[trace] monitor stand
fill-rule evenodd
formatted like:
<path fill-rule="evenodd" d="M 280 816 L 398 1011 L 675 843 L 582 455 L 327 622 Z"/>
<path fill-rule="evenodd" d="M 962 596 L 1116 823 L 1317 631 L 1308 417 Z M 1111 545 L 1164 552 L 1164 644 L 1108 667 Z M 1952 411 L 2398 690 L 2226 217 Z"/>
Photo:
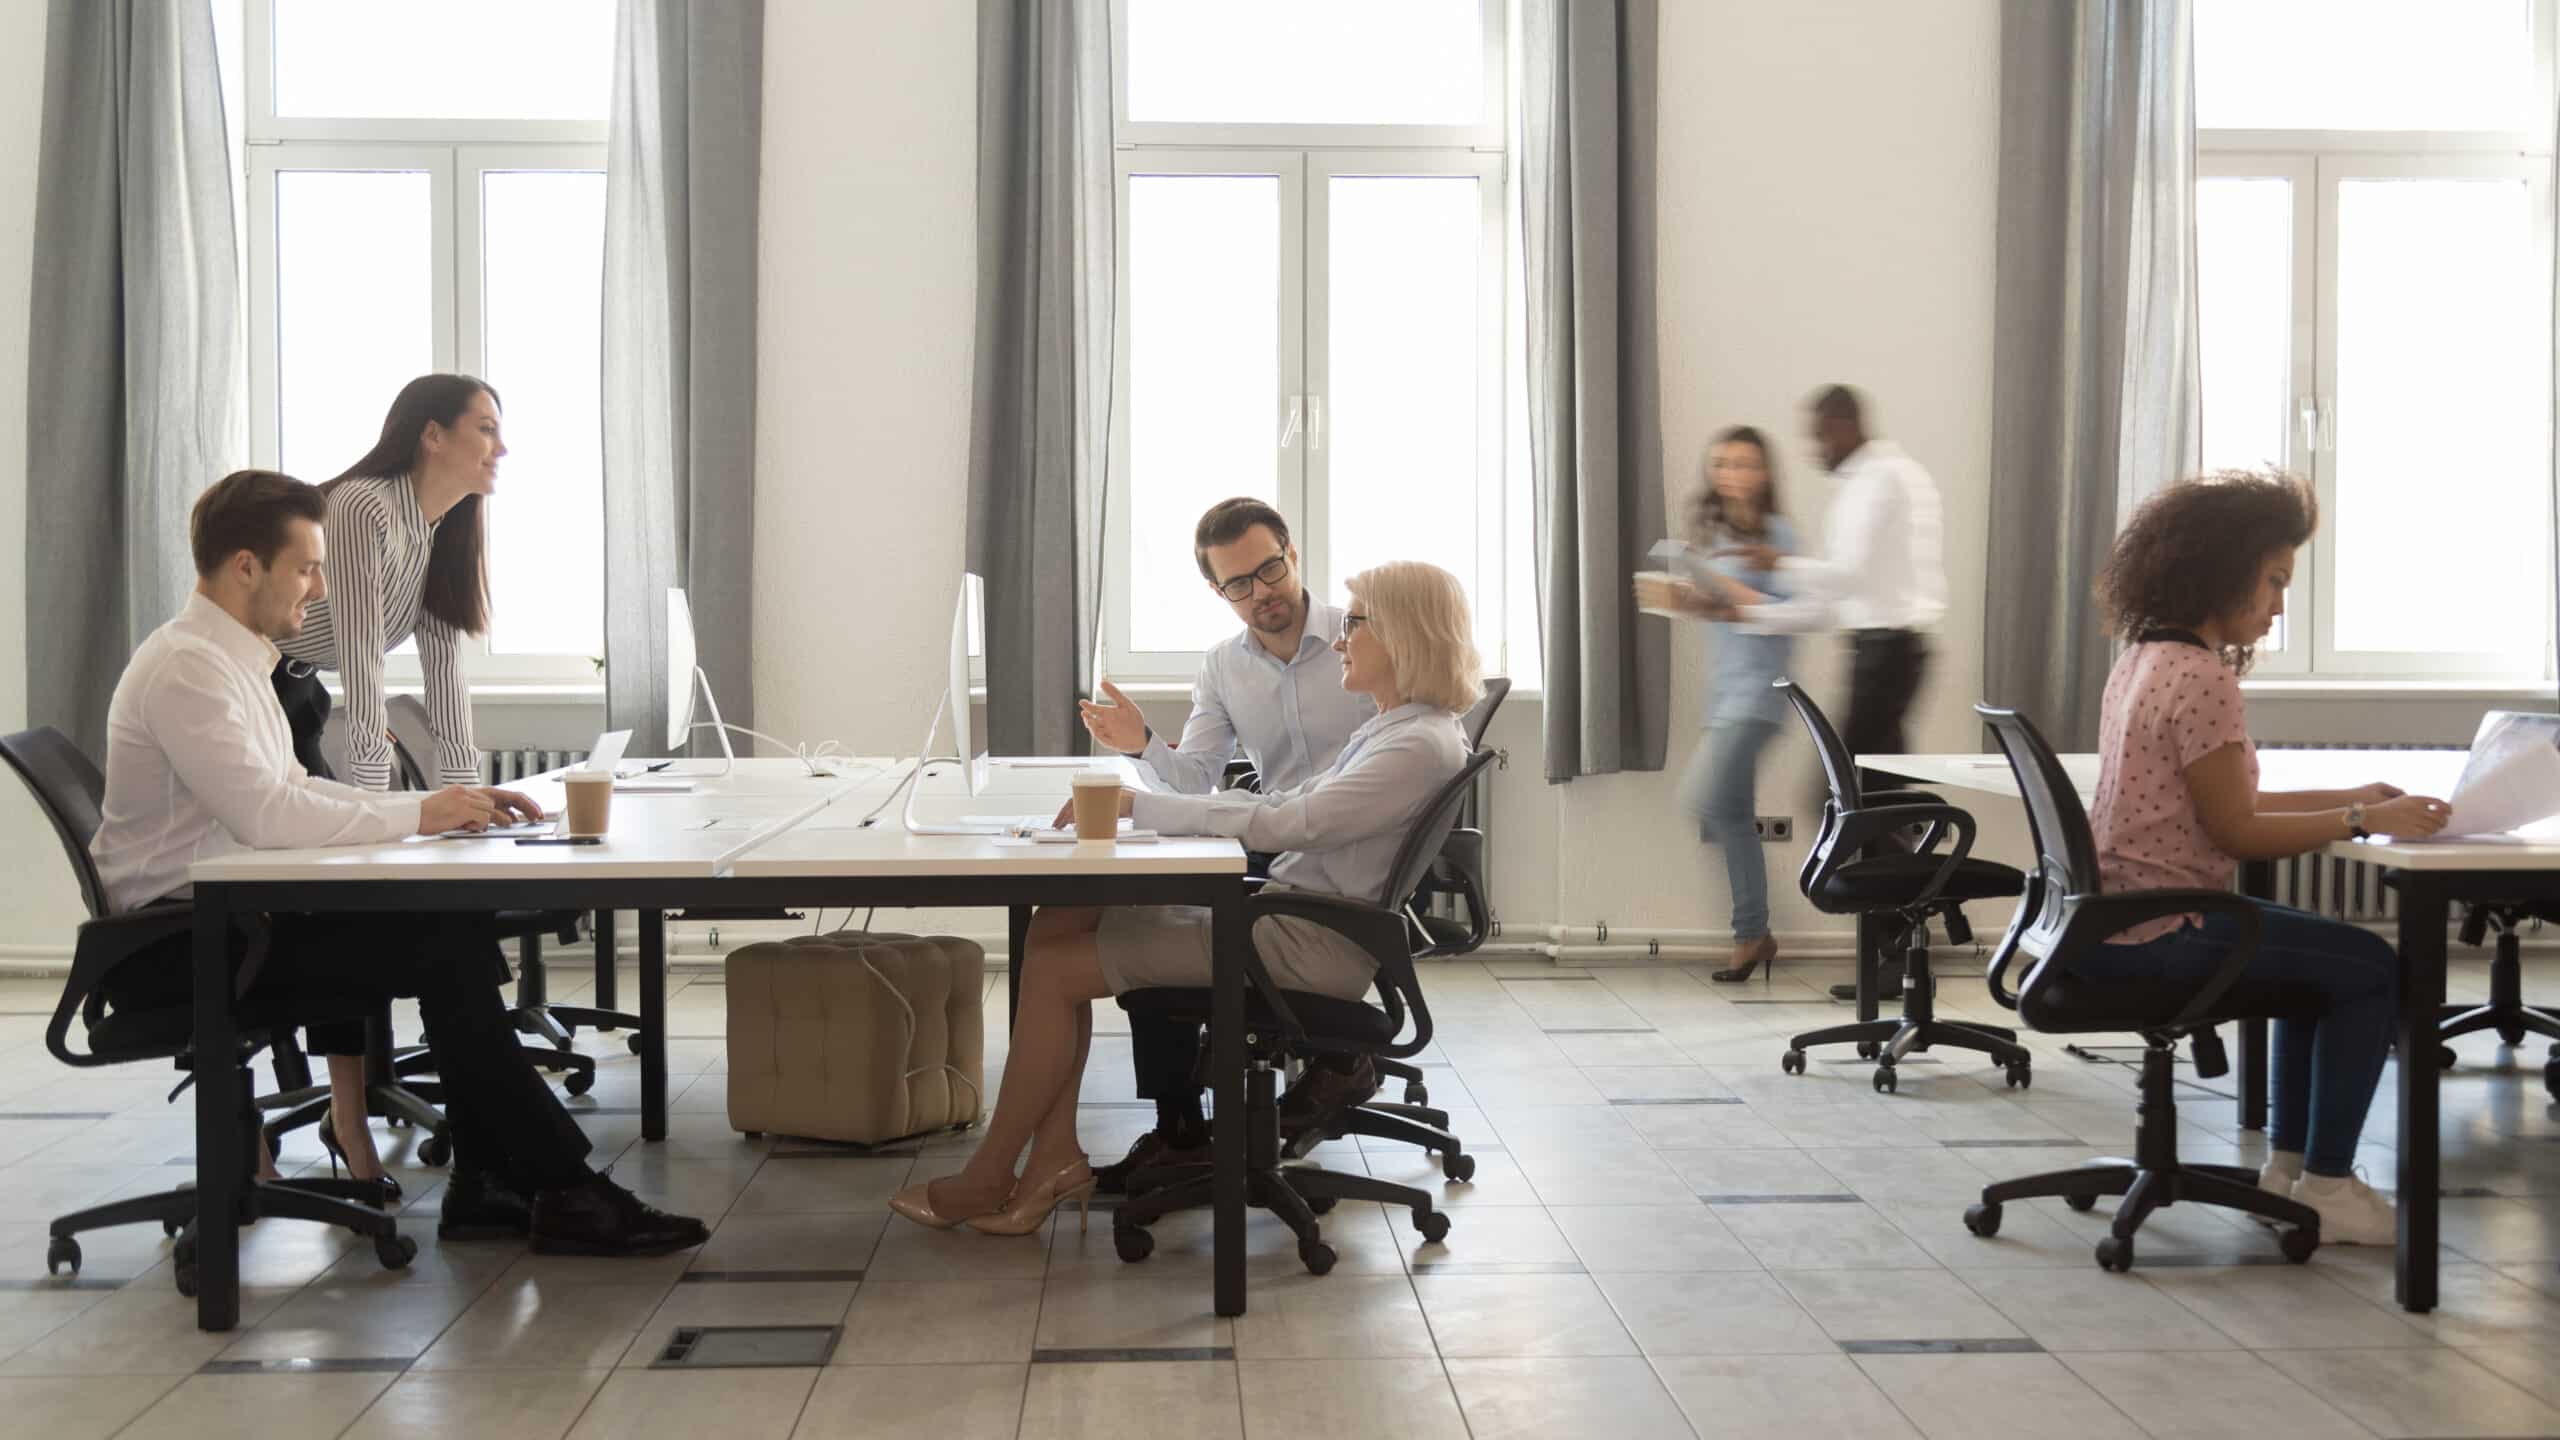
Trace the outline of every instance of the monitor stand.
<path fill-rule="evenodd" d="M 715 695 L 703 669 L 698 664 L 694 670 L 694 683 L 698 688 L 711 717 L 707 724 L 695 724 L 691 729 L 711 728 L 718 735 L 723 760 L 717 770 L 701 772 L 706 779 L 729 776 L 734 770 L 735 755 L 729 728 L 722 719 Z"/>
<path fill-rule="evenodd" d="M 965 758 L 935 756 L 931 753 L 950 703 L 948 692 L 936 705 L 926 736 L 919 748 L 919 758 L 907 777 L 902 819 L 903 827 L 911 834 L 930 836 L 985 836 L 1007 834 L 1010 827 L 983 823 L 922 821 L 916 815 L 915 804 L 924 771 L 934 763 L 953 763 L 961 765 L 971 794 L 977 793 L 974 762 Z"/>

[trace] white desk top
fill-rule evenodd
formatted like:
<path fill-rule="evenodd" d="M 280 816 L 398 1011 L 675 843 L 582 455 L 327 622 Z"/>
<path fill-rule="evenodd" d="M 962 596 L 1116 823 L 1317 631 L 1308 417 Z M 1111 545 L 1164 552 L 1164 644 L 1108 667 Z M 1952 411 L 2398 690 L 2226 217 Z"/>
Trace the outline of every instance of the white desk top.
<path fill-rule="evenodd" d="M 2468 756 L 2466 750 L 2261 749 L 2261 785 L 2270 791 L 2340 789 L 2384 780 L 2414 794 L 2449 795 Z M 2334 858 L 2420 870 L 2539 870 L 2560 868 L 2560 820 L 2504 837 L 2443 841 L 2345 840 L 2322 852 Z M 2006 759 L 1998 754 L 1873 755 L 1860 760 L 1863 766 L 1934 787 L 2018 798 L 2021 792 Z M 2100 759 L 2093 752 L 2058 756 L 2085 805 L 2094 797 Z"/>

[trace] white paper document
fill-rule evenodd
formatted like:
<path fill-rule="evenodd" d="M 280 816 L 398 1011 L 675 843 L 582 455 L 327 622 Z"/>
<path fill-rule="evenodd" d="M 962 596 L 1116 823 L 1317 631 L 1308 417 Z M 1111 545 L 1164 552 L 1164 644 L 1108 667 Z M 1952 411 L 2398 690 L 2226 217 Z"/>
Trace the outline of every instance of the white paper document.
<path fill-rule="evenodd" d="M 2560 815 L 2560 716 L 2491 710 L 2484 717 L 2450 801 L 2451 812 L 2441 838 L 2501 835 Z"/>

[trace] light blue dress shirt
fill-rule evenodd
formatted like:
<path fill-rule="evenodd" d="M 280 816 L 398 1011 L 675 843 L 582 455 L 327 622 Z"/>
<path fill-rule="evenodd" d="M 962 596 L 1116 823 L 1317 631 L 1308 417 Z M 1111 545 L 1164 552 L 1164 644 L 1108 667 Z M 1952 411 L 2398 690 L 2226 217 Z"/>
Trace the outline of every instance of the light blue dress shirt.
<path fill-rule="evenodd" d="M 1294 789 L 1333 763 L 1354 731 L 1377 714 L 1373 700 L 1341 688 L 1341 657 L 1331 646 L 1341 624 L 1341 608 L 1310 598 L 1307 621 L 1296 655 L 1284 663 L 1267 652 L 1249 628 L 1208 651 L 1195 682 L 1191 709 L 1178 748 L 1153 735 L 1137 759 L 1172 791 L 1199 796 L 1215 791 L 1239 744 L 1256 769 L 1265 792 Z"/>
<path fill-rule="evenodd" d="M 1712 634 L 1704 715 L 1707 725 L 1738 720 L 1785 721 L 1788 709 L 1772 682 L 1788 673 L 1794 640 L 1788 633 L 1755 630 L 1733 622 L 1714 622 L 1705 626 Z M 1732 557 L 1706 558 L 1706 552 L 1693 550 L 1683 568 L 1693 580 L 1699 567 L 1734 580 L 1778 602 L 1788 600 L 1791 588 L 1783 563 L 1777 571 L 1752 571 Z M 1797 536 L 1785 516 L 1768 516 L 1764 542 L 1783 556 L 1795 554 Z"/>

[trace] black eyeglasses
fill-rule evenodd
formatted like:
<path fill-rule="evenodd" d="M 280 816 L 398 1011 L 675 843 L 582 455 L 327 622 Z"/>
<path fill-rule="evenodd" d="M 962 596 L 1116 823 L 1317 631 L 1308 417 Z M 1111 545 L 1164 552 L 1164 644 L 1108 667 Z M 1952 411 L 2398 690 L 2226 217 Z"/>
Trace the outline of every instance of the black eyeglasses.
<path fill-rule="evenodd" d="M 1222 596 L 1230 601 L 1241 601 L 1252 595 L 1256 581 L 1267 587 L 1276 587 L 1287 577 L 1289 566 L 1285 552 L 1272 556 L 1251 573 L 1213 584 Z"/>
<path fill-rule="evenodd" d="M 1340 642 L 1347 645 L 1353 633 L 1370 619 L 1369 615 L 1349 613 L 1343 615 L 1339 633 Z"/>

